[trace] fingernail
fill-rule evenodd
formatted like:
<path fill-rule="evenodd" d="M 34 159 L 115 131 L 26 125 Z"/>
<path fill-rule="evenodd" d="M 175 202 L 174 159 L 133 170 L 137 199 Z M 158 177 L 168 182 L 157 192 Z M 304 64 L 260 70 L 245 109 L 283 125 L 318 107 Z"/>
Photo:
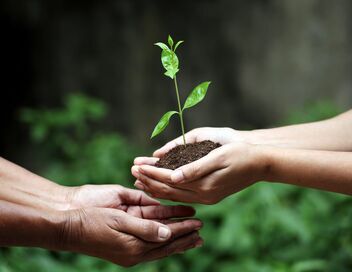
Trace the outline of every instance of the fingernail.
<path fill-rule="evenodd" d="M 170 230 L 167 228 L 163 227 L 159 227 L 158 231 L 158 235 L 160 239 L 164 240 L 168 238 L 170 235 Z"/>
<path fill-rule="evenodd" d="M 144 190 L 145 188 L 143 184 L 144 183 L 142 183 L 138 181 L 136 181 L 134 185 L 135 187 L 141 190 Z"/>
<path fill-rule="evenodd" d="M 137 166 L 133 166 L 132 169 L 132 174 L 138 176 L 139 174 L 139 167 Z"/>
<path fill-rule="evenodd" d="M 173 174 L 171 176 L 171 180 L 176 183 L 181 182 L 184 178 L 184 176 L 182 170 L 178 169 L 180 170 L 175 170 Z"/>
<path fill-rule="evenodd" d="M 136 165 L 140 164 L 140 160 L 142 160 L 138 157 L 134 159 L 134 163 L 135 165 L 138 164 Z"/>

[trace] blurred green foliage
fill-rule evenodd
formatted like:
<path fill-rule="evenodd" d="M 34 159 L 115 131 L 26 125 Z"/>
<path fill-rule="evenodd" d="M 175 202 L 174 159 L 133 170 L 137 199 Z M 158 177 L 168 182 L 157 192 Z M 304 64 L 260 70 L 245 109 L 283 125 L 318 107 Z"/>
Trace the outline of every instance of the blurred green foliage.
<path fill-rule="evenodd" d="M 36 249 L 14 248 L 0 250 L 0 272 L 10 272 L 15 271 L 32 272 L 50 271 L 52 272 L 89 271 L 110 272 L 108 271 L 179 272 L 190 271 L 194 272 L 209 271 L 225 272 L 246 271 L 306 272 L 311 271 L 351 271 L 352 267 L 352 202 L 350 197 L 336 194 L 284 185 L 261 182 L 212 206 L 196 205 L 197 215 L 205 223 L 202 235 L 206 244 L 201 248 L 156 262 L 140 265 L 127 269 L 90 257 L 69 253 L 59 253 Z M 119 183 L 125 185 L 130 185 L 129 169 L 134 156 L 143 152 L 118 134 L 98 131 L 94 122 L 102 119 L 107 111 L 105 105 L 97 100 L 80 95 L 71 95 L 67 100 L 63 108 L 56 110 L 24 110 L 21 117 L 29 126 L 33 141 L 40 144 L 41 149 L 45 149 L 42 174 L 66 185 L 76 185 L 86 183 Z M 290 115 L 285 123 L 295 123 L 320 120 L 335 115 L 341 111 L 331 103 L 322 101 L 309 106 Z"/>
<path fill-rule="evenodd" d="M 120 183 L 131 186 L 130 183 L 132 179 L 129 171 L 135 155 L 139 154 L 140 150 L 129 143 L 120 135 L 116 133 L 106 132 L 101 131 L 96 123 L 100 120 L 105 117 L 108 111 L 106 105 L 100 101 L 80 94 L 72 94 L 65 99 L 64 106 L 60 109 L 25 109 L 21 111 L 21 120 L 28 124 L 33 142 L 38 145 L 38 149 L 43 153 L 42 156 L 47 157 L 50 162 L 43 167 L 45 176 L 62 184 L 67 185 L 80 185 L 88 182 L 97 184 L 106 183 Z"/>

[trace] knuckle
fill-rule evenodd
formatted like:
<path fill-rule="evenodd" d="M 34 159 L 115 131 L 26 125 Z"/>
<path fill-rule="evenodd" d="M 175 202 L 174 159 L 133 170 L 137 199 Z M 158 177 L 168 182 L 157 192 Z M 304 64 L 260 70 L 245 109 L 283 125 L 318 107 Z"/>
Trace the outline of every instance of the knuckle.
<path fill-rule="evenodd" d="M 163 195 L 169 195 L 170 191 L 169 187 L 165 185 L 161 186 L 160 190 Z"/>
<path fill-rule="evenodd" d="M 227 158 L 227 154 L 223 152 L 222 151 L 219 155 L 218 153 L 218 157 L 217 159 L 221 165 L 222 165 L 226 164 Z"/>
<path fill-rule="evenodd" d="M 118 215 L 117 215 L 113 217 L 113 221 L 115 225 L 115 227 L 119 229 L 123 224 L 123 219 Z"/>
<path fill-rule="evenodd" d="M 204 194 L 208 194 L 208 193 L 212 192 L 212 188 L 211 185 L 207 184 L 208 183 L 203 183 L 200 187 L 199 189 L 200 193 Z"/>

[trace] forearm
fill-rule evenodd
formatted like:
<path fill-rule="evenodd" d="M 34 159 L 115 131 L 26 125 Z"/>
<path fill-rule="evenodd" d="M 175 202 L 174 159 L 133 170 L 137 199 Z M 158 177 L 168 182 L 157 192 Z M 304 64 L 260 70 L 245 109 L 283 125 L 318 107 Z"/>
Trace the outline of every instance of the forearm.
<path fill-rule="evenodd" d="M 59 185 L 32 173 L 0 157 L 0 200 L 2 200 L 30 207 L 46 209 L 50 208 L 52 209 L 63 210 L 67 208 L 70 188 Z"/>
<path fill-rule="evenodd" d="M 278 148 L 266 146 L 260 148 L 264 159 L 266 172 L 263 178 L 269 181 L 278 182 L 319 189 L 352 195 L 352 153 L 346 152 L 322 151 L 312 150 L 290 149 Z"/>
<path fill-rule="evenodd" d="M 339 151 L 352 151 L 352 110 L 351 110 L 334 118 L 323 121 L 275 128 L 269 129 L 263 129 L 244 132 L 245 137 L 251 144 L 262 144 L 283 147 L 292 148 L 324 150 Z"/>
<path fill-rule="evenodd" d="M 0 200 L 0 247 L 7 246 L 22 246 L 39 247 L 54 250 L 61 250 L 63 231 L 65 225 L 64 214 L 63 212 L 48 210 L 40 210 Z"/>

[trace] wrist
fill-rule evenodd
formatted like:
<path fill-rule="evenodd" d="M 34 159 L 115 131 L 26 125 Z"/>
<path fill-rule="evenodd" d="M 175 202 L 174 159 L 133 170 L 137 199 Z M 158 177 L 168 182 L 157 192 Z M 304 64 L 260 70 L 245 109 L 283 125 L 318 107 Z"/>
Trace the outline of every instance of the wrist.
<path fill-rule="evenodd" d="M 263 144 L 267 144 L 271 141 L 268 138 L 267 134 L 266 134 L 264 129 L 259 129 L 255 130 L 241 131 L 243 137 L 245 142 L 250 144 L 257 145 Z"/>
<path fill-rule="evenodd" d="M 83 225 L 82 221 L 83 217 L 81 213 L 81 209 L 71 209 L 73 210 L 60 211 L 56 211 L 52 213 L 49 220 L 55 236 L 53 246 L 51 249 L 55 250 L 66 251 L 77 251 L 77 244 L 82 243 L 81 238 L 79 234 L 83 232 Z"/>
<path fill-rule="evenodd" d="M 273 166 L 274 158 L 273 156 L 275 147 L 263 145 L 252 145 L 253 152 L 254 156 L 253 163 L 254 161 L 254 165 L 256 176 L 254 177 L 255 181 L 271 181 L 273 175 L 272 170 L 273 172 Z"/>
<path fill-rule="evenodd" d="M 74 208 L 73 205 L 73 199 L 76 191 L 78 187 L 71 187 L 55 184 L 55 188 L 53 189 L 51 193 L 53 197 L 48 203 L 53 210 L 60 211 L 66 211 Z"/>

